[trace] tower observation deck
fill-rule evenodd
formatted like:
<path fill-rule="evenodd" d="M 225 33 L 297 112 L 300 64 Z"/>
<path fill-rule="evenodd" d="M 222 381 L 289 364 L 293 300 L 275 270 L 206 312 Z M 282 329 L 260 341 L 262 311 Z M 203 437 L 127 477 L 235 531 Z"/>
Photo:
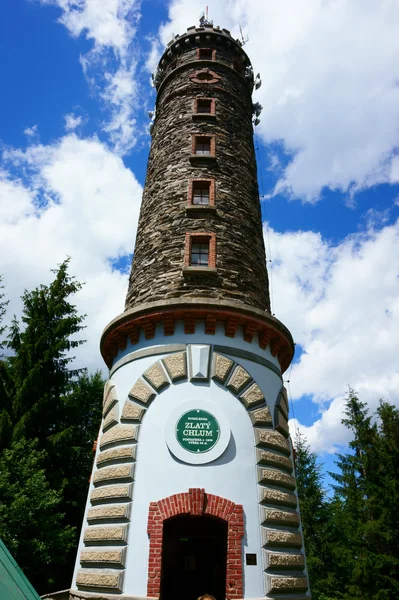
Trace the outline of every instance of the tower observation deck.
<path fill-rule="evenodd" d="M 253 121 L 260 107 L 253 104 L 252 93 L 257 84 L 248 55 L 227 30 L 204 23 L 169 42 L 153 78 L 157 93 L 155 117 L 151 126 L 152 140 L 125 310 L 106 327 L 101 338 L 101 352 L 110 371 L 104 390 L 103 414 L 70 595 L 71 600 L 137 599 L 194 600 L 207 592 L 219 600 L 261 599 L 310 600 L 288 421 L 288 402 L 282 376 L 293 358 L 294 346 L 289 330 L 271 314 L 253 138 Z"/>

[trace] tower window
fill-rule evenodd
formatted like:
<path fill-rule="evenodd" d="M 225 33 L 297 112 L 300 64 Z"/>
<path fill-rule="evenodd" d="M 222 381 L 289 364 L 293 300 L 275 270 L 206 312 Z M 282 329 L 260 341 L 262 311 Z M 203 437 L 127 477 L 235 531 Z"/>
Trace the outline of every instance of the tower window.
<path fill-rule="evenodd" d="M 209 205 L 210 197 L 210 184 L 205 182 L 197 182 L 193 187 L 193 192 L 192 205 Z"/>
<path fill-rule="evenodd" d="M 209 267 L 209 240 L 205 240 L 201 241 L 194 238 L 192 242 L 191 251 L 190 262 L 190 266 L 203 267 Z"/>
<path fill-rule="evenodd" d="M 196 112 L 199 113 L 211 114 L 212 110 L 212 100 L 210 99 L 198 99 L 196 108 L 197 108 Z"/>
<path fill-rule="evenodd" d="M 215 156 L 215 136 L 199 135 L 194 135 L 192 139 L 192 154 L 198 156 Z"/>
<path fill-rule="evenodd" d="M 195 154 L 210 155 L 211 153 L 211 138 L 209 137 L 199 137 L 201 138 L 196 138 L 195 145 Z"/>
<path fill-rule="evenodd" d="M 215 60 L 216 58 L 216 50 L 215 50 L 211 48 L 197 48 L 197 59 L 202 60 Z"/>
<path fill-rule="evenodd" d="M 194 110 L 192 116 L 193 120 L 200 120 L 211 121 L 216 120 L 216 99 L 212 98 L 204 98 L 198 97 L 194 99 Z"/>
<path fill-rule="evenodd" d="M 191 207 L 195 206 L 202 207 L 214 207 L 215 201 L 215 183 L 214 179 L 195 179 L 189 181 L 188 206 Z"/>
<path fill-rule="evenodd" d="M 186 236 L 185 261 L 185 267 L 188 267 L 190 271 L 193 268 L 201 268 L 215 269 L 216 265 L 216 234 L 212 233 L 187 233 Z"/>

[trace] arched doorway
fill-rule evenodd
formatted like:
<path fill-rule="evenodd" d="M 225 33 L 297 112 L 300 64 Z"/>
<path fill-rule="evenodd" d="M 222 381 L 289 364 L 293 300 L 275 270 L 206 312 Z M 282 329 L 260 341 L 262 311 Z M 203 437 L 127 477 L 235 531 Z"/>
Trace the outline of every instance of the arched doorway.
<path fill-rule="evenodd" d="M 156 502 L 150 502 L 147 531 L 150 539 L 149 549 L 147 592 L 148 597 L 159 598 L 161 593 L 161 580 L 163 557 L 162 546 L 164 537 L 163 533 L 165 524 L 176 517 L 200 517 L 213 518 L 226 524 L 227 534 L 226 587 L 222 594 L 217 594 L 217 600 L 239 600 L 243 598 L 243 571 L 242 538 L 244 534 L 244 517 L 243 506 L 225 498 L 215 495 L 206 493 L 204 489 L 198 488 L 191 488 L 186 492 L 181 492 L 162 499 Z M 185 594 L 184 600 L 188 600 L 188 594 Z M 195 597 L 190 595 L 189 598 Z"/>
<path fill-rule="evenodd" d="M 208 515 L 202 516 L 181 515 L 164 521 L 162 547 L 161 600 L 195 600 L 201 595 L 207 593 L 215 596 L 216 600 L 225 600 L 226 592 L 226 575 L 228 526 L 226 521 Z"/>

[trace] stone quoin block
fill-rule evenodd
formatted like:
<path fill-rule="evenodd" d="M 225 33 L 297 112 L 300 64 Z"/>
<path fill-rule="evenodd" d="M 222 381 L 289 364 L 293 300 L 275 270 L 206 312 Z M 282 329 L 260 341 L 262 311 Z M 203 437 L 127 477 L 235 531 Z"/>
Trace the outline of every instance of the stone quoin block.
<path fill-rule="evenodd" d="M 261 528 L 262 542 L 262 546 L 268 546 L 275 547 L 273 546 L 282 547 L 301 548 L 303 543 L 302 537 L 301 533 L 288 531 L 287 530 L 273 529 L 263 527 Z"/>
<path fill-rule="evenodd" d="M 105 521 L 126 520 L 129 518 L 130 510 L 130 504 L 122 504 L 118 505 L 110 505 L 112 506 L 104 505 L 100 506 L 89 509 L 87 517 L 88 522 L 95 521 Z"/>
<path fill-rule="evenodd" d="M 124 526 L 104 527 L 98 527 L 92 526 L 86 529 L 84 533 L 84 543 L 96 543 L 100 542 L 113 543 L 119 543 L 126 542 L 127 537 L 128 525 Z"/>
<path fill-rule="evenodd" d="M 145 409 L 139 406 L 133 402 L 127 399 L 124 405 L 121 417 L 121 421 L 130 421 L 141 422 L 142 419 L 145 412 Z"/>
<path fill-rule="evenodd" d="M 115 426 L 101 436 L 100 443 L 100 450 L 112 444 L 118 443 L 129 442 L 133 442 L 137 441 L 137 426 L 120 425 L 119 426 Z"/>
<path fill-rule="evenodd" d="M 111 427 L 118 424 L 119 416 L 118 403 L 116 403 L 108 413 L 105 418 L 103 424 L 103 431 L 105 431 Z"/>
<path fill-rule="evenodd" d="M 123 446 L 118 448 L 114 448 L 110 450 L 104 451 L 99 453 L 97 457 L 97 467 L 101 467 L 112 461 L 131 461 L 135 460 L 136 454 L 136 446 Z"/>
<path fill-rule="evenodd" d="M 304 556 L 302 553 L 298 552 L 288 553 L 275 552 L 265 551 L 265 560 L 266 568 L 271 569 L 299 570 L 303 570 L 305 565 Z"/>
<path fill-rule="evenodd" d="M 187 369 L 186 352 L 179 352 L 171 355 L 163 359 L 163 363 L 170 378 L 172 382 L 178 381 L 187 378 Z"/>
<path fill-rule="evenodd" d="M 265 399 L 261 390 L 257 384 L 253 383 L 247 390 L 240 395 L 240 400 L 242 401 L 246 408 L 252 408 L 256 406 L 265 402 Z M 271 424 L 271 419 L 270 422 Z"/>
<path fill-rule="evenodd" d="M 113 573 L 107 572 L 82 570 L 77 573 L 76 582 L 79 587 L 107 589 L 120 592 L 122 591 L 123 579 L 124 571 L 117 571 Z"/>
<path fill-rule="evenodd" d="M 263 523 L 278 524 L 290 526 L 298 527 L 300 523 L 299 514 L 294 511 L 285 510 L 274 508 L 268 508 L 261 508 L 261 518 Z"/>
<path fill-rule="evenodd" d="M 281 433 L 287 437 L 288 437 L 289 433 L 289 429 L 288 422 L 285 416 L 278 410 L 277 413 L 277 418 L 276 429 L 281 432 Z"/>
<path fill-rule="evenodd" d="M 297 499 L 296 495 L 290 492 L 285 492 L 280 490 L 262 487 L 260 486 L 260 502 L 268 504 L 279 505 L 284 505 L 296 508 L 297 504 Z"/>
<path fill-rule="evenodd" d="M 287 471 L 292 474 L 293 469 L 293 465 L 291 459 L 285 456 L 269 451 L 256 449 L 257 463 L 262 464 L 273 466 Z"/>
<path fill-rule="evenodd" d="M 144 404 L 149 404 L 154 398 L 156 394 L 154 392 L 145 382 L 140 379 L 138 379 L 129 392 L 129 396 L 138 401 Z"/>
<path fill-rule="evenodd" d="M 107 565 L 121 567 L 125 566 L 125 548 L 116 549 L 110 550 L 109 549 L 100 551 L 96 550 L 82 550 L 80 557 L 80 564 Z"/>
<path fill-rule="evenodd" d="M 218 381 L 223 384 L 224 384 L 234 363 L 231 359 L 217 353 L 214 353 L 213 357 L 212 372 L 212 378 Z"/>
<path fill-rule="evenodd" d="M 252 379 L 250 375 L 244 368 L 240 366 L 236 366 L 229 380 L 227 385 L 229 389 L 233 391 L 233 393 L 238 394 Z"/>
<path fill-rule="evenodd" d="M 131 500 L 132 494 L 132 484 L 126 485 L 120 485 L 106 486 L 96 489 L 91 492 L 90 499 L 93 504 L 106 502 L 119 501 L 126 501 Z"/>
<path fill-rule="evenodd" d="M 122 482 L 133 481 L 133 473 L 134 465 L 120 465 L 118 466 L 109 466 L 98 470 L 94 473 L 93 480 L 93 484 L 96 486 L 102 484 L 119 481 Z"/>
<path fill-rule="evenodd" d="M 105 417 L 114 404 L 118 401 L 118 394 L 117 389 L 115 384 L 112 380 L 108 380 L 105 385 L 104 389 L 103 404 L 103 417 Z"/>
<path fill-rule="evenodd" d="M 303 592 L 307 591 L 308 587 L 307 577 L 277 576 L 266 576 L 267 578 L 268 589 L 269 593 L 276 594 L 291 592 Z"/>
<path fill-rule="evenodd" d="M 286 389 L 284 387 L 280 393 L 279 401 L 278 405 L 279 409 L 288 421 L 289 411 L 288 401 Z"/>
<path fill-rule="evenodd" d="M 272 425 L 272 420 L 269 408 L 265 405 L 264 407 L 248 413 L 254 426 L 264 425 L 268 426 Z"/>
<path fill-rule="evenodd" d="M 258 467 L 258 483 L 270 484 L 286 488 L 292 490 L 294 490 L 296 486 L 294 477 L 284 472 L 274 469 L 269 469 Z"/>
<path fill-rule="evenodd" d="M 256 445 L 279 450 L 284 453 L 288 455 L 291 453 L 290 445 L 288 440 L 280 433 L 278 431 L 268 430 L 263 430 L 255 429 L 255 435 Z"/>
<path fill-rule="evenodd" d="M 160 362 L 157 362 L 148 369 L 147 369 L 143 375 L 144 378 L 151 384 L 153 388 L 159 392 L 169 385 L 169 382 L 166 375 L 164 370 L 162 367 Z"/>

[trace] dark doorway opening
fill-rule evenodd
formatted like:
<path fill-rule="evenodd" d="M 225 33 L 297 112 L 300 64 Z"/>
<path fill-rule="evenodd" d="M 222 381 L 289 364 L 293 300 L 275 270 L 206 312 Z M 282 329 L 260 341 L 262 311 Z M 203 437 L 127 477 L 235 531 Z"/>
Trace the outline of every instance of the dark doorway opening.
<path fill-rule="evenodd" d="M 196 600 L 200 596 L 207 593 L 212 595 L 218 600 L 225 600 L 226 588 L 227 538 L 228 529 L 227 522 L 210 516 L 189 516 L 183 515 L 164 521 L 162 551 L 161 594 L 161 600 Z"/>

